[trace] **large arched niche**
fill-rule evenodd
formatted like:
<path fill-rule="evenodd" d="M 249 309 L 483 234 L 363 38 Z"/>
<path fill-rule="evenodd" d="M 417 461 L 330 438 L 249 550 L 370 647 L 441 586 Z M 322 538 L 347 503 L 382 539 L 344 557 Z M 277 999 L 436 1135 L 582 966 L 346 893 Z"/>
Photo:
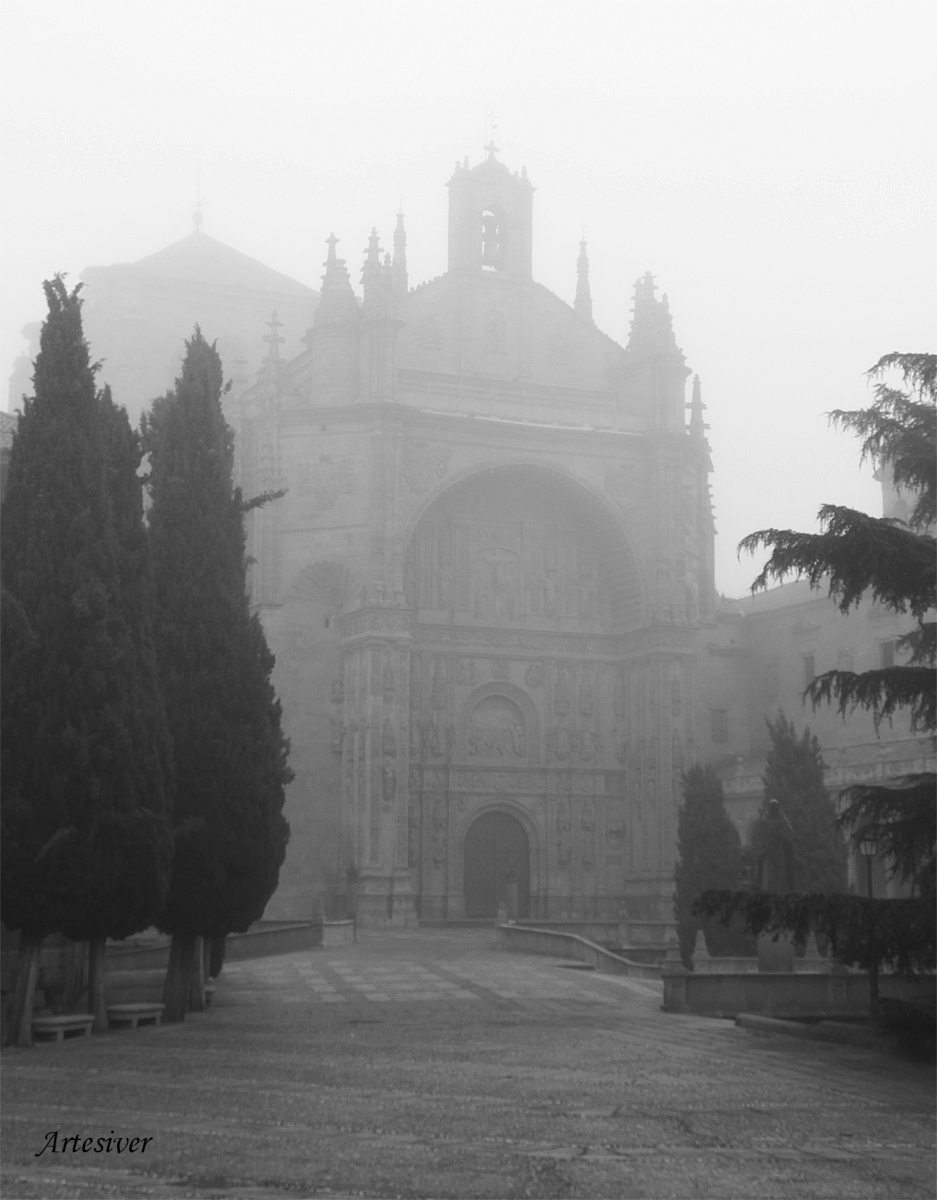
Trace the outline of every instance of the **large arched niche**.
<path fill-rule="evenodd" d="M 601 495 L 556 467 L 521 463 L 478 468 L 441 488 L 411 520 L 404 537 L 403 582 L 409 605 L 417 611 L 417 619 L 461 623 L 615 632 L 640 626 L 643 613 L 641 579 L 628 535 Z"/>

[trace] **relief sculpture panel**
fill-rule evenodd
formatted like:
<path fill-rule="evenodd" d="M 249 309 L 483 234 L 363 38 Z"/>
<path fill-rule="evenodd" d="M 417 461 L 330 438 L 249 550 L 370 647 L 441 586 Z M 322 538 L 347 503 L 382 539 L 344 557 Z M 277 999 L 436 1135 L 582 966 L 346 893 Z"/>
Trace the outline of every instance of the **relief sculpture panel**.
<path fill-rule="evenodd" d="M 524 716 L 519 707 L 507 697 L 494 695 L 483 699 L 473 708 L 466 736 L 466 749 L 469 756 L 480 762 L 503 762 L 519 764 L 527 760 L 527 739 Z"/>

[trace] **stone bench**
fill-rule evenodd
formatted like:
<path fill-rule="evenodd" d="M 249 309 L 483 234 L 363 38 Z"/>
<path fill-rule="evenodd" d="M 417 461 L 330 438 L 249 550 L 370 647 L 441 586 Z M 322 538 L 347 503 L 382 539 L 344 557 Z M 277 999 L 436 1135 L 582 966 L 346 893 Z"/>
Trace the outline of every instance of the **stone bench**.
<path fill-rule="evenodd" d="M 107 1005 L 107 1014 L 109 1026 L 119 1026 L 128 1025 L 132 1029 L 142 1024 L 160 1025 L 165 1005 L 161 1003 L 152 1003 L 141 1002 Z"/>
<path fill-rule="evenodd" d="M 31 1024 L 33 1040 L 51 1040 L 57 1042 L 62 1041 L 67 1034 L 83 1037 L 90 1036 L 94 1019 L 93 1014 L 81 1013 L 63 1015 L 34 1017 Z"/>

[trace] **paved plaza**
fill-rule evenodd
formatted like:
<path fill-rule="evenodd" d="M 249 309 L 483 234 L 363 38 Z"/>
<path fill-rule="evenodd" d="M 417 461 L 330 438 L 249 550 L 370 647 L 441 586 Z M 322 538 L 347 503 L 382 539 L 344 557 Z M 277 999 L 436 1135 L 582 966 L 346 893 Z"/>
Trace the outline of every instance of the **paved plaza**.
<path fill-rule="evenodd" d="M 3 1197 L 456 1197 L 808 1198 L 933 1197 L 935 1188 L 933 1070 L 874 1050 L 747 1033 L 730 1022 L 660 1013 L 660 987 L 652 982 L 610 978 L 552 959 L 506 953 L 487 929 L 362 932 L 356 945 L 229 964 L 219 979 L 213 1012 L 188 1016 L 186 1023 L 3 1052 Z"/>

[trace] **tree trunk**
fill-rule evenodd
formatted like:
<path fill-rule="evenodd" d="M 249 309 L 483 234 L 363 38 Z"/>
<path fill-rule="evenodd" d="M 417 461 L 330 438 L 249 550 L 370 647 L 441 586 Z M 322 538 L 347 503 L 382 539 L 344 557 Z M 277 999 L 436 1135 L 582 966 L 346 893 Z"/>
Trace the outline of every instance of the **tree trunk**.
<path fill-rule="evenodd" d="M 29 1047 L 32 1043 L 31 1027 L 34 997 L 39 974 L 39 957 L 43 936 L 20 931 L 16 984 L 8 1040 L 9 1044 Z"/>
<path fill-rule="evenodd" d="M 164 1020 L 171 1022 L 182 1022 L 185 1017 L 196 940 L 193 935 L 173 934 L 171 939 L 169 960 L 164 991 Z"/>
<path fill-rule="evenodd" d="M 208 970 L 209 977 L 213 979 L 217 978 L 220 974 L 224 964 L 226 952 L 226 937 L 215 937 L 210 940 L 210 950 Z"/>
<path fill-rule="evenodd" d="M 877 1020 L 879 1013 L 879 965 L 876 961 L 868 970 L 870 1016 L 873 1022 Z"/>
<path fill-rule="evenodd" d="M 200 937 L 195 937 L 193 956 L 189 978 L 188 1005 L 189 1010 L 195 1012 L 204 1012 L 206 1007 L 205 1002 L 204 953 L 204 939 Z"/>
<path fill-rule="evenodd" d="M 105 982 L 105 955 L 106 941 L 104 937 L 89 939 L 88 982 L 88 1012 L 94 1015 L 93 1032 L 97 1033 L 106 1032 L 108 1028 L 108 1021 L 106 1009 Z"/>

